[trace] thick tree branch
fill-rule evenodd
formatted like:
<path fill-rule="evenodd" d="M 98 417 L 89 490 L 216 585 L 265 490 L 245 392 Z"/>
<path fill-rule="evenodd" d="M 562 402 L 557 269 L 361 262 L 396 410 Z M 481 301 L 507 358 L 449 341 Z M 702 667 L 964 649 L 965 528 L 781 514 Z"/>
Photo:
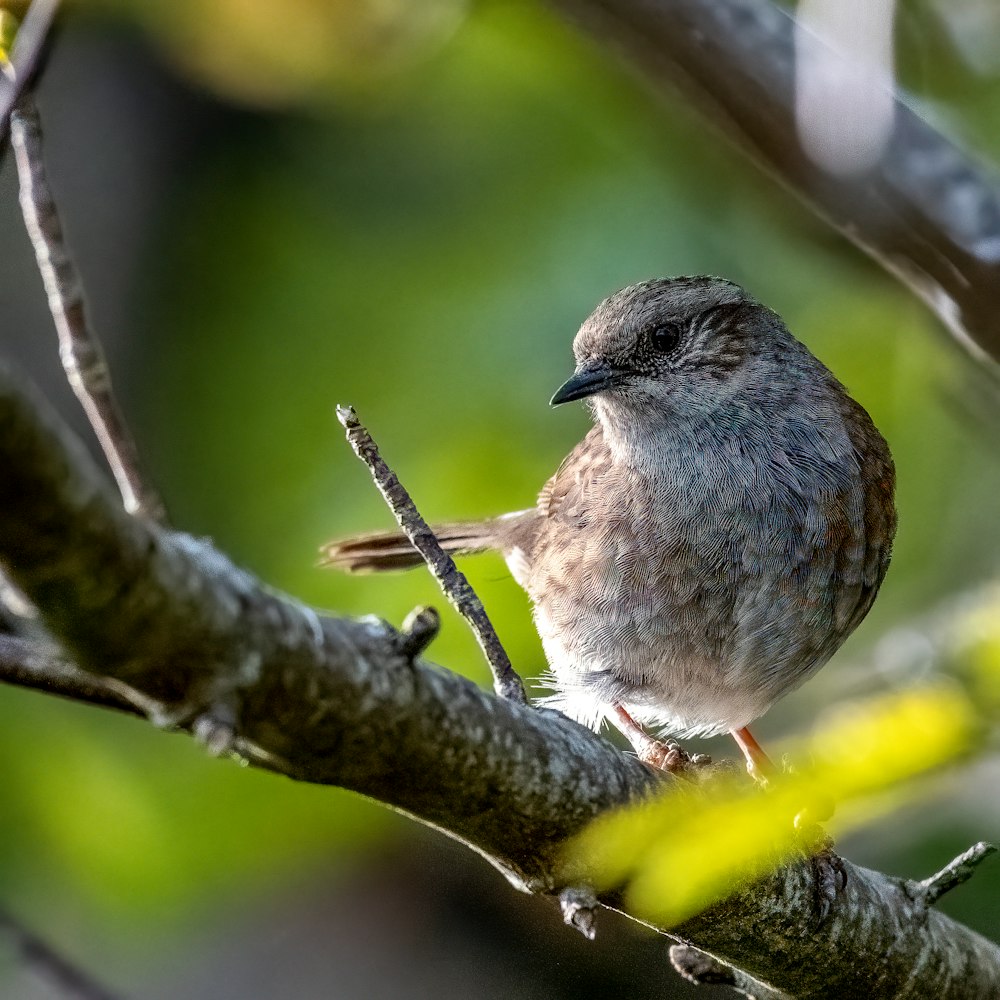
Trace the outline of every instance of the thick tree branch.
<path fill-rule="evenodd" d="M 80 443 L 66 431 L 46 405 L 5 373 L 0 378 L 0 561 L 78 666 L 137 695 L 154 721 L 196 730 L 201 720 L 223 719 L 233 732 L 232 748 L 257 764 L 302 780 L 340 785 L 369 795 L 441 829 L 482 853 L 522 889 L 555 893 L 563 887 L 558 854 L 563 843 L 601 812 L 647 796 L 663 780 L 592 733 L 554 712 L 532 709 L 481 690 L 464 678 L 412 660 L 401 635 L 378 620 L 352 621 L 321 616 L 291 599 L 268 590 L 205 542 L 127 516 Z M 1000 949 L 930 908 L 915 886 L 847 864 L 848 884 L 828 919 L 817 928 L 812 864 L 791 863 L 674 930 L 678 937 L 782 992 L 804 998 L 844 995 L 976 998 L 1000 992 Z M 18 650 L 9 641 L 3 648 L 8 661 Z M 621 903 L 612 893 L 601 901 L 617 908 Z M 46 674 L 42 660 L 31 668 Z"/>
<path fill-rule="evenodd" d="M 797 137 L 795 119 L 793 20 L 790 13 L 768 0 L 549 0 L 554 7 L 587 27 L 602 44 L 617 48 L 628 63 L 658 85 L 679 86 L 734 141 L 808 203 L 810 207 L 909 286 L 978 360 L 1000 360 L 1000 316 L 993 292 L 1000 282 L 1000 184 L 995 174 L 926 123 L 901 98 L 895 101 L 895 131 L 879 163 L 870 171 L 851 177 L 832 177 L 808 158 Z"/>

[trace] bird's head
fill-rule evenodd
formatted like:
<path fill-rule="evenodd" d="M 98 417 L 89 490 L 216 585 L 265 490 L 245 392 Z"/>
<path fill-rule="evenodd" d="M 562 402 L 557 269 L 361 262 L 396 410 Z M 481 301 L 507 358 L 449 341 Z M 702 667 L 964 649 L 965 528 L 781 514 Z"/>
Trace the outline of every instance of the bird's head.
<path fill-rule="evenodd" d="M 777 315 L 754 300 L 739 286 L 717 277 L 680 277 L 653 280 L 626 287 L 602 301 L 578 331 L 573 344 L 577 370 L 552 397 L 552 405 L 591 397 L 601 418 L 609 411 L 633 410 L 650 415 L 705 417 L 736 396 L 764 392 L 780 367 L 782 355 L 808 353 L 792 338 Z"/>

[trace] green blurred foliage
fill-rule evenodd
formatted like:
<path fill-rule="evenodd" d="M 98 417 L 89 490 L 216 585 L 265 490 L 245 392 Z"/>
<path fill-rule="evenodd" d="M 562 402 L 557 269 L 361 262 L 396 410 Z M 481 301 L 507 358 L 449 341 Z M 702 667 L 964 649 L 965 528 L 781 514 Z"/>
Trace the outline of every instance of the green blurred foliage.
<path fill-rule="evenodd" d="M 196 82 L 296 112 L 256 117 L 210 138 L 178 184 L 147 264 L 136 366 L 124 394 L 176 524 L 207 536 L 272 584 L 324 607 L 400 620 L 416 603 L 444 604 L 427 573 L 351 579 L 316 569 L 317 548 L 326 538 L 390 525 L 383 503 L 342 439 L 334 404 L 352 402 L 428 519 L 470 517 L 525 507 L 588 425 L 583 410 L 549 410 L 548 396 L 571 370 L 571 336 L 595 303 L 614 288 L 652 275 L 707 272 L 727 275 L 773 306 L 869 409 L 893 446 L 899 474 L 900 531 L 892 569 L 875 610 L 840 663 L 895 623 L 995 570 L 999 544 L 994 527 L 1000 468 L 987 434 L 973 432 L 954 401 L 964 386 L 958 357 L 921 305 L 746 163 L 682 104 L 655 101 L 609 62 L 605 54 L 531 3 L 478 4 L 459 22 L 460 4 L 240 3 L 116 3 L 109 6 L 139 20 Z M 0 828 L 7 861 L 0 875 L 44 908 L 53 900 L 130 919 L 169 920 L 377 839 L 390 821 L 386 811 L 333 790 L 302 786 L 207 759 L 190 741 L 168 738 L 136 723 L 12 692 L 4 698 L 0 739 L 7 768 Z M 466 564 L 519 671 L 534 678 L 545 666 L 525 598 L 495 557 Z M 462 622 L 448 611 L 432 657 L 485 683 L 487 671 Z M 405 18 L 384 61 L 340 43 L 377 7 Z M 775 716 L 789 729 L 813 712 L 818 681 L 784 703 Z"/>

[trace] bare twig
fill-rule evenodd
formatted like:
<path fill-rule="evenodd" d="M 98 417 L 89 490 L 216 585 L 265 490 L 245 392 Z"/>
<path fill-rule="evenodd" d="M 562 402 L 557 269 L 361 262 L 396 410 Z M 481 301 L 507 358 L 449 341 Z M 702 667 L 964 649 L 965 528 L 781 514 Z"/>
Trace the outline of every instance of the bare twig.
<path fill-rule="evenodd" d="M 932 905 L 948 892 L 967 881 L 972 877 L 978 867 L 988 856 L 997 851 L 997 846 L 984 842 L 979 842 L 954 859 L 940 871 L 917 884 L 926 905 Z"/>
<path fill-rule="evenodd" d="M 14 943 L 27 967 L 70 1000 L 118 1000 L 120 994 L 114 994 L 53 949 L 50 945 L 4 911 L 0 909 L 0 933 Z"/>
<path fill-rule="evenodd" d="M 0 153 L 3 149 L 11 115 L 20 98 L 30 84 L 42 56 L 51 26 L 60 4 L 60 0 L 33 0 L 18 30 L 11 55 L 10 64 L 0 76 Z"/>
<path fill-rule="evenodd" d="M 44 168 L 40 122 L 30 95 L 24 94 L 11 116 L 11 137 L 16 159 L 20 186 L 20 200 L 27 230 L 33 246 L 60 342 L 60 356 L 70 384 L 82 405 L 99 441 L 117 482 L 126 510 L 158 521 L 163 518 L 163 507 L 157 495 L 141 472 L 137 448 L 114 397 L 109 370 L 98 338 L 86 321 L 81 280 L 66 246 L 60 221 Z"/>
<path fill-rule="evenodd" d="M 292 765 L 237 734 L 231 725 L 206 713 L 187 720 L 187 724 L 172 726 L 156 702 L 113 677 L 82 670 L 74 663 L 53 649 L 50 641 L 27 640 L 21 637 L 0 634 L 0 683 L 57 696 L 79 703 L 106 708 L 145 719 L 193 735 L 212 756 L 232 755 L 261 769 L 291 777 L 301 778 Z"/>
<path fill-rule="evenodd" d="M 350 406 L 337 406 L 337 415 L 347 434 L 348 441 L 359 458 L 368 466 L 377 487 L 403 531 L 423 558 L 452 606 L 466 619 L 486 657 L 493 674 L 495 691 L 502 696 L 522 704 L 527 703 L 524 687 L 496 633 L 480 600 L 452 558 L 442 548 L 433 532 L 417 510 L 409 494 L 382 458 L 373 439 Z"/>

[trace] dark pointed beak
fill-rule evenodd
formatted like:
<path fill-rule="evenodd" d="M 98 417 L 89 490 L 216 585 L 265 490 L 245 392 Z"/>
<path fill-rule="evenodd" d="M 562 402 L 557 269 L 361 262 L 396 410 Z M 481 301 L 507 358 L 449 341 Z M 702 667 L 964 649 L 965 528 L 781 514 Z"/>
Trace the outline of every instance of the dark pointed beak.
<path fill-rule="evenodd" d="M 610 388 L 619 383 L 628 373 L 605 363 L 598 362 L 588 364 L 579 368 L 556 392 L 550 401 L 550 405 L 555 406 L 568 402 L 585 398 Z"/>

